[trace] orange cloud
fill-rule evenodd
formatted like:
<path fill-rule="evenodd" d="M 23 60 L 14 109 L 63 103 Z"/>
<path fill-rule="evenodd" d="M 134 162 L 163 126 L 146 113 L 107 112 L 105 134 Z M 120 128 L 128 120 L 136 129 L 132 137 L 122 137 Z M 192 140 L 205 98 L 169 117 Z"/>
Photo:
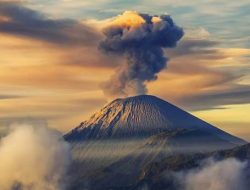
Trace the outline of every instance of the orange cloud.
<path fill-rule="evenodd" d="M 125 11 L 123 14 L 118 16 L 108 24 L 111 25 L 122 27 L 136 27 L 141 25 L 145 23 L 145 21 L 137 12 L 133 11 Z"/>
<path fill-rule="evenodd" d="M 12 32 L 0 31 L 0 92 L 0 105 L 0 118 L 17 118 L 26 117 L 43 118 L 55 127 L 65 131 L 83 120 L 95 110 L 102 106 L 106 101 L 99 87 L 100 83 L 107 80 L 113 71 L 113 67 L 125 61 L 120 56 L 103 55 L 97 50 L 97 45 L 101 36 L 98 22 L 91 25 L 96 38 L 87 39 L 90 43 L 85 43 L 86 37 L 81 38 L 84 22 L 78 22 L 71 31 L 65 26 L 63 34 L 74 43 L 63 43 L 59 40 L 49 41 L 53 35 L 48 38 L 37 36 L 40 30 L 36 30 L 36 35 L 27 36 Z M 159 96 L 189 110 L 206 110 L 202 112 L 193 112 L 196 114 L 226 128 L 227 123 L 219 122 L 220 118 L 226 121 L 228 116 L 233 117 L 232 113 L 248 113 L 249 106 L 242 110 L 230 105 L 230 115 L 222 114 L 225 110 L 218 112 L 215 108 L 221 108 L 231 104 L 243 107 L 249 100 L 249 79 L 242 82 L 242 78 L 248 79 L 249 74 L 245 62 L 249 61 L 250 50 L 246 48 L 218 48 L 220 42 L 208 39 L 208 34 L 202 38 L 196 39 L 193 33 L 193 39 L 187 38 L 180 42 L 176 49 L 165 51 L 170 59 L 168 69 L 159 75 L 158 80 L 148 84 L 149 93 Z M 127 12 L 122 16 L 118 17 L 115 23 L 135 26 L 142 21 L 138 14 L 134 21 L 135 12 Z M 9 16 L 0 15 L 0 23 L 10 23 Z M 237 115 L 236 119 L 229 122 L 240 124 L 242 118 Z M 249 121 L 245 116 L 244 126 L 248 125 Z M 111 20 L 105 22 L 101 21 L 103 26 Z M 153 22 L 157 22 L 158 18 L 154 18 Z"/>

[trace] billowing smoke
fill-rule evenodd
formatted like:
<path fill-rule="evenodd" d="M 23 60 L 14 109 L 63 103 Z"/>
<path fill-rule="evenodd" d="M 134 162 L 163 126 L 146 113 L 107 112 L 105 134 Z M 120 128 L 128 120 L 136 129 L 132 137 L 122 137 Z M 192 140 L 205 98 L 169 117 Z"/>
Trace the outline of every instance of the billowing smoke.
<path fill-rule="evenodd" d="M 200 169 L 190 171 L 180 178 L 179 179 L 183 181 L 184 180 L 185 182 L 184 187 L 180 189 L 182 190 L 201 190 L 199 189 L 208 190 L 245 190 L 249 189 L 248 185 L 245 183 L 249 180 L 247 180 L 245 171 L 247 166 L 246 162 L 241 162 L 235 159 L 231 158 L 232 159 L 227 159 L 222 161 L 216 162 L 212 160 L 207 161 L 205 165 Z"/>
<path fill-rule="evenodd" d="M 64 178 L 68 167 L 70 163 L 70 152 L 69 145 L 61 139 L 61 135 L 56 131 L 43 127 L 33 127 L 30 125 L 15 125 L 11 132 L 0 141 L 0 189 L 3 190 L 60 190 L 65 189 Z"/>
<path fill-rule="evenodd" d="M 100 44 L 100 49 L 104 52 L 123 56 L 126 58 L 126 62 L 118 67 L 116 73 L 111 77 L 109 81 L 103 84 L 103 93 L 109 97 L 124 97 L 148 93 L 145 82 L 156 80 L 159 72 L 165 68 L 168 60 L 164 55 L 163 48 L 170 48 L 176 46 L 177 41 L 180 40 L 183 35 L 183 30 L 175 24 L 169 15 L 153 16 L 130 11 L 126 11 L 111 22 L 104 30 L 105 39 Z"/>

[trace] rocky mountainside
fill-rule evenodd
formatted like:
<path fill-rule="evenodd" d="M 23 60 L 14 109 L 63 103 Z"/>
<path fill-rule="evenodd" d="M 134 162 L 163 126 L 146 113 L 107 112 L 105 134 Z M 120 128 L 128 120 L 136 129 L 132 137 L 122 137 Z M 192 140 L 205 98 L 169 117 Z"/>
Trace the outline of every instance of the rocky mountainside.
<path fill-rule="evenodd" d="M 250 144 L 246 144 L 244 145 L 235 147 L 231 149 L 201 153 L 203 152 L 196 153 L 174 154 L 162 156 L 158 154 L 156 156 L 148 155 L 132 156 L 134 155 L 127 156 L 107 166 L 93 172 L 86 178 L 82 177 L 81 174 L 84 169 L 81 164 L 77 164 L 72 167 L 72 172 L 75 177 L 71 184 L 70 190 L 80 190 L 85 189 L 83 187 L 94 190 L 139 190 L 143 189 L 154 190 L 166 190 L 164 189 L 173 190 L 180 189 L 176 183 L 175 174 L 184 171 L 193 170 L 199 168 L 205 160 L 210 159 L 217 161 L 221 161 L 234 158 L 248 165 L 246 168 L 248 188 L 250 184 L 249 180 L 250 174 Z M 87 187 L 85 183 L 86 179 L 88 182 Z"/>
<path fill-rule="evenodd" d="M 71 143 L 72 147 L 73 163 L 69 172 L 70 179 L 69 186 L 69 190 L 81 190 L 85 189 L 98 190 L 137 190 L 144 189 L 144 185 L 149 189 L 157 190 L 170 189 L 168 190 L 177 189 L 172 182 L 172 178 L 166 180 L 165 175 L 169 173 L 197 167 L 204 158 L 215 157 L 221 159 L 233 157 L 245 160 L 250 158 L 250 147 L 246 142 L 223 131 L 207 123 L 171 104 L 154 96 L 144 95 L 114 100 L 92 116 L 89 120 L 85 121 L 64 136 L 67 141 Z"/>
<path fill-rule="evenodd" d="M 185 129 L 200 132 L 202 136 L 210 136 L 221 141 L 226 141 L 229 143 L 238 145 L 246 143 L 244 141 L 225 132 L 205 122 L 167 102 L 154 96 L 146 95 L 139 96 L 131 97 L 123 99 L 117 99 L 107 105 L 99 111 L 92 115 L 90 119 L 81 123 L 80 125 L 64 136 L 67 141 L 80 141 L 94 139 L 140 138 L 144 138 L 161 133 L 165 131 Z M 196 134 L 197 138 L 200 134 Z"/>

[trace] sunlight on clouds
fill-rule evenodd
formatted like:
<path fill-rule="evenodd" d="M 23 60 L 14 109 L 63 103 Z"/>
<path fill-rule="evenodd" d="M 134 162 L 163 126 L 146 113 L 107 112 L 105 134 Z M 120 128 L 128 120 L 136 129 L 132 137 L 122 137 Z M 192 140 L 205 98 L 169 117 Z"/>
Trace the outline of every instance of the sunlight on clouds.
<path fill-rule="evenodd" d="M 99 87 L 100 83 L 106 80 L 113 71 L 109 65 L 118 60 L 115 58 L 107 59 L 96 56 L 99 53 L 93 48 L 81 48 L 75 47 L 69 50 L 55 45 L 23 38 L 5 35 L 1 35 L 3 42 L 1 46 L 4 56 L 0 57 L 4 64 L 0 64 L 0 86 L 6 95 L 11 94 L 24 97 L 13 99 L 1 100 L 1 117 L 22 117 L 29 116 L 46 118 L 52 126 L 59 126 L 60 130 L 66 131 L 89 116 L 92 112 L 101 107 L 105 103 L 105 99 Z M 224 90 L 232 88 L 232 81 L 235 78 L 225 70 L 220 71 L 211 68 L 215 66 L 230 65 L 237 67 L 238 62 L 234 62 L 237 58 L 248 54 L 249 49 L 234 49 L 220 48 L 219 53 L 224 55 L 213 60 L 212 65 L 210 57 L 196 56 L 191 53 L 184 56 L 178 56 L 170 58 L 169 67 L 165 72 L 160 74 L 158 80 L 149 84 L 149 93 L 159 96 L 182 107 L 183 102 L 185 102 L 187 97 L 192 97 L 207 92 L 211 92 Z M 218 121 L 222 113 L 213 110 L 208 112 L 212 115 L 218 115 Z M 208 117 L 204 118 L 209 122 L 218 122 L 216 118 Z M 233 106 L 230 110 L 239 111 Z M 227 121 L 227 118 L 223 116 L 223 121 Z M 220 123 L 219 128 L 225 125 Z M 193 102 L 193 105 L 201 103 Z M 189 65 L 188 67 L 183 63 L 184 62 Z M 28 54 L 32 56 L 22 56 Z M 228 59 L 229 56 L 234 59 Z M 12 49 L 5 47 L 13 47 Z M 15 56 L 11 56 L 14 52 Z"/>
<path fill-rule="evenodd" d="M 0 67 L 4 67 L 6 64 L 6 67 L 11 66 L 19 67 L 26 66 L 41 64 L 49 64 L 57 62 L 60 54 L 60 51 L 54 47 L 51 46 L 47 43 L 42 42 L 40 41 L 36 41 L 31 39 L 27 39 L 17 36 L 2 34 L 0 32 L 0 38 L 1 42 L 0 47 L 1 54 L 0 59 L 1 65 Z M 1 69 L 0 73 L 3 70 Z"/>
<path fill-rule="evenodd" d="M 114 71 L 114 66 L 119 65 L 124 61 L 119 56 L 103 55 L 98 49 L 98 43 L 102 37 L 101 30 L 110 23 L 138 26 L 136 25 L 143 22 L 137 14 L 136 19 L 133 11 L 125 12 L 124 16 L 114 17 L 114 12 L 118 11 L 119 5 L 112 7 L 113 11 L 108 19 L 106 19 L 110 7 L 104 10 L 106 4 L 113 3 L 109 0 L 95 1 L 67 0 L 63 1 L 41 1 L 37 4 L 31 0 L 29 5 L 54 14 L 49 17 L 45 16 L 43 21 L 50 19 L 56 23 L 61 23 L 55 18 L 65 17 L 69 14 L 79 18 L 73 31 L 66 23 L 60 31 L 55 26 L 45 34 L 49 36 L 50 32 L 58 32 L 73 42 L 69 44 L 64 43 L 64 38 L 51 42 L 36 30 L 36 35 L 32 36 L 18 33 L 0 33 L 0 64 L 0 97 L 5 97 L 0 100 L 0 118 L 20 118 L 29 116 L 48 120 L 49 124 L 57 127 L 65 132 L 85 119 L 93 112 L 103 106 L 107 102 L 100 89 L 100 83 L 107 80 Z M 155 10 L 159 7 L 164 10 L 167 5 L 175 5 L 175 7 L 169 6 L 170 12 L 176 20 L 183 22 L 186 34 L 184 39 L 172 50 L 167 50 L 166 53 L 170 59 L 168 68 L 160 74 L 158 80 L 148 84 L 150 94 L 156 95 L 194 113 L 196 115 L 228 131 L 250 139 L 250 133 L 246 133 L 250 122 L 248 115 L 250 108 L 246 97 L 233 97 L 242 100 L 242 105 L 232 105 L 231 97 L 221 105 L 213 95 L 217 93 L 238 92 L 249 89 L 250 80 L 248 66 L 250 50 L 243 46 L 237 46 L 230 41 L 241 39 L 244 43 L 249 38 L 242 38 L 236 26 L 233 30 L 237 31 L 237 36 L 223 43 L 209 23 L 209 18 L 198 17 L 201 21 L 193 21 L 193 16 L 207 8 L 207 11 L 199 15 L 212 15 L 219 10 L 211 10 L 211 6 L 205 7 L 209 3 L 177 1 L 173 2 L 159 1 L 153 3 L 145 0 L 145 4 L 150 6 L 144 7 L 133 1 L 135 9 Z M 220 3 L 220 7 L 229 11 L 236 7 L 240 3 L 231 1 L 224 6 Z M 84 28 L 90 25 L 96 35 L 85 38 Z M 191 6 L 193 12 L 189 13 L 185 12 L 175 13 L 176 9 L 184 6 Z M 98 19 L 92 15 L 83 16 L 89 14 L 92 10 L 96 14 L 106 14 L 105 19 Z M 8 16 L 0 15 L 0 23 L 11 21 Z M 29 25 L 24 23 L 24 31 L 29 31 Z M 81 9 L 80 14 L 76 13 L 76 7 Z M 124 8 L 130 5 L 123 2 Z M 153 22 L 157 22 L 158 18 L 154 17 Z M 246 5 L 246 1 L 242 1 L 241 5 Z M 228 109 L 217 109 L 225 106 Z M 212 26 L 217 23 L 213 20 Z M 206 100 L 201 98 L 206 95 Z M 91 11 L 85 13 L 85 9 Z M 202 103 L 205 107 L 199 107 Z M 219 32 L 225 34 L 224 30 Z M 43 29 L 47 29 L 45 24 Z M 196 109 L 202 111 L 194 111 Z"/>
<path fill-rule="evenodd" d="M 126 11 L 121 15 L 120 15 L 113 20 L 110 24 L 111 25 L 123 27 L 136 27 L 141 25 L 145 23 L 145 21 L 140 15 L 139 16 L 137 12 L 131 11 Z"/>
<path fill-rule="evenodd" d="M 200 117 L 204 118 L 205 117 L 210 120 L 212 120 L 216 122 L 219 122 L 223 120 L 229 122 L 249 122 L 249 120 L 248 115 L 249 117 L 250 104 L 245 104 L 243 105 L 230 105 L 224 106 L 228 109 L 217 109 L 209 111 L 204 111 L 192 112 L 194 113 Z"/>
<path fill-rule="evenodd" d="M 94 72 L 93 70 L 87 68 L 81 67 L 77 67 L 53 65 L 47 66 L 41 65 L 33 66 L 27 67 L 29 66 L 20 66 L 15 68 L 15 71 L 13 71 L 12 67 L 5 67 L 0 70 L 0 84 L 5 85 L 3 84 L 14 85 L 14 86 L 19 85 L 34 86 L 35 88 L 39 88 L 55 89 L 53 90 L 60 89 L 73 89 L 71 90 L 78 89 L 85 90 L 91 89 L 95 89 L 99 87 L 99 84 L 102 80 L 102 70 L 95 71 L 96 74 L 99 73 L 99 76 L 94 78 L 94 81 L 92 77 L 83 77 L 85 72 L 87 76 Z M 3 81 L 8 81 L 6 82 Z"/>
<path fill-rule="evenodd" d="M 230 105 L 226 106 L 226 109 L 218 109 L 210 110 L 198 111 L 192 112 L 194 115 L 205 120 L 210 122 L 216 126 L 235 135 L 241 136 L 245 138 L 246 140 L 250 140 L 250 136 L 249 129 L 250 125 L 249 116 L 250 104 L 246 104 L 242 105 Z"/>
<path fill-rule="evenodd" d="M 33 96 L 23 97 L 12 99 L 1 100 L 0 114 L 0 118 L 6 118 L 10 117 L 17 118 L 23 118 L 27 117 L 36 118 L 43 118 L 47 120 L 52 127 L 56 127 L 60 130 L 66 131 L 73 127 L 73 124 L 80 122 L 92 113 L 96 109 L 105 104 L 105 100 L 104 99 L 101 91 L 90 91 L 86 93 L 73 92 L 69 92 L 61 91 L 56 94 L 39 96 L 40 95 Z M 77 118 L 77 120 L 73 119 Z"/>
<path fill-rule="evenodd" d="M 232 56 L 239 56 L 250 55 L 250 49 L 238 48 L 228 48 L 224 50 L 225 54 Z"/>

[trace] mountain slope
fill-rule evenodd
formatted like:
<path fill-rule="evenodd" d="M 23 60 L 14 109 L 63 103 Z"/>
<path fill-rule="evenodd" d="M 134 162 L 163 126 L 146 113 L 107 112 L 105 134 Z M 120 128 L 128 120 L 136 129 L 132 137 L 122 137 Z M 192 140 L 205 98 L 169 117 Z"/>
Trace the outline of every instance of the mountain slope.
<path fill-rule="evenodd" d="M 232 144 L 240 145 L 245 143 L 244 141 L 225 132 L 201 120 L 190 114 L 167 102 L 154 96 L 146 95 L 137 96 L 123 99 L 117 99 L 107 105 L 99 111 L 94 114 L 90 119 L 80 124 L 80 125 L 64 136 L 67 141 L 79 141 L 95 139 L 110 139 L 133 138 L 144 138 L 161 133 L 165 131 L 180 129 L 197 130 L 210 136 Z"/>
<path fill-rule="evenodd" d="M 100 169 L 88 177 L 88 188 L 94 190 L 111 190 L 109 189 L 118 190 L 136 190 L 145 189 L 145 185 L 149 190 L 166 190 L 164 189 L 174 190 L 179 189 L 176 183 L 175 172 L 180 172 L 195 169 L 201 166 L 203 162 L 208 159 L 219 161 L 231 158 L 234 158 L 249 164 L 248 169 L 248 176 L 250 176 L 250 144 L 245 144 L 247 145 L 238 146 L 231 149 L 203 153 L 201 152 L 197 153 L 173 154 L 166 157 L 160 157 L 159 154 L 153 159 L 145 161 L 145 156 L 148 157 L 148 154 L 140 157 L 134 157 L 128 156 L 106 167 Z M 72 172 L 76 177 L 72 178 L 74 179 L 71 183 L 70 190 L 82 190 L 84 179 L 76 173 L 77 169 L 80 174 L 84 168 L 80 165 L 73 166 Z"/>
<path fill-rule="evenodd" d="M 216 156 L 213 152 L 227 148 L 228 152 L 219 152 L 223 159 L 233 151 L 232 156 L 242 155 L 242 158 L 249 158 L 249 146 L 241 149 L 229 149 L 246 143 L 246 142 L 223 131 L 205 122 L 169 103 L 154 96 L 143 95 L 122 99 L 118 99 L 113 101 L 97 112 L 88 120 L 83 122 L 77 127 L 63 137 L 72 144 L 73 163 L 70 172 L 70 190 L 80 190 L 84 189 L 101 190 L 133 190 L 141 189 L 145 183 L 154 190 L 171 189 L 169 185 L 164 182 L 164 176 L 165 172 L 192 168 L 197 166 L 201 160 L 211 156 Z"/>

